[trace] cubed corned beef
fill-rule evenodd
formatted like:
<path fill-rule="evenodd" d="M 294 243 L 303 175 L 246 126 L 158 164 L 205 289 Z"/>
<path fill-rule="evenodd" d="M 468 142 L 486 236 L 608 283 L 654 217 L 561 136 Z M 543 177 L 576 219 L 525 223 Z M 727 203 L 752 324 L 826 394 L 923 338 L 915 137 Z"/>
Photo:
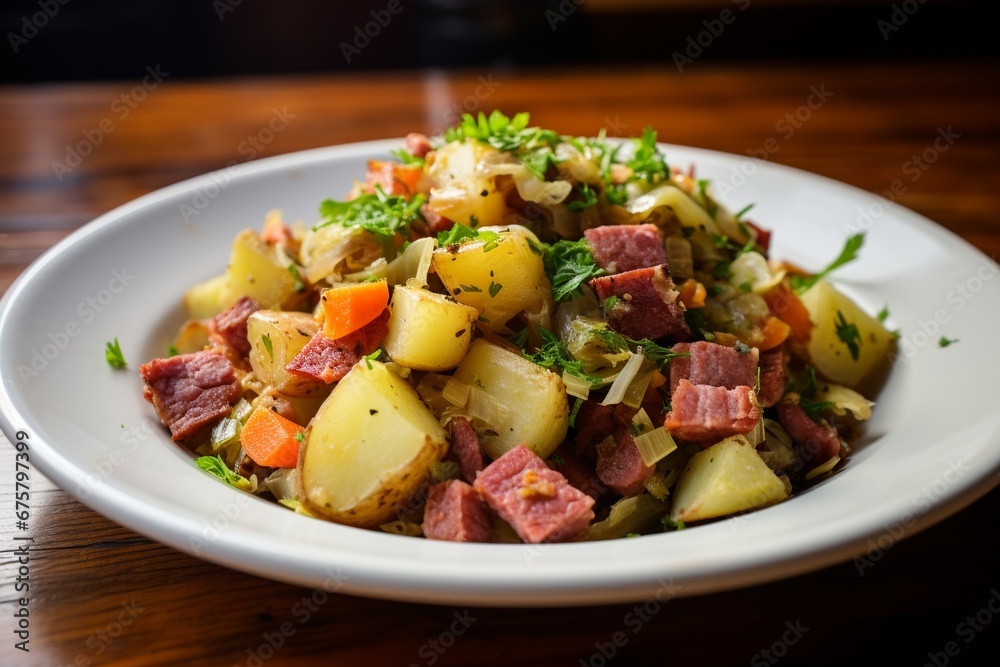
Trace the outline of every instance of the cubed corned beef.
<path fill-rule="evenodd" d="M 771 237 L 771 230 L 761 227 L 750 221 L 746 220 L 745 223 L 748 227 L 756 231 L 757 235 L 755 243 L 762 250 L 764 255 L 768 256 Z"/>
<path fill-rule="evenodd" d="M 683 378 L 672 394 L 671 411 L 666 415 L 665 426 L 675 438 L 690 442 L 713 443 L 734 435 L 747 434 L 754 428 L 760 419 L 761 415 L 753 387 L 743 386 L 732 389 L 707 385 L 696 385 Z"/>
<path fill-rule="evenodd" d="M 584 235 L 589 244 L 597 264 L 609 274 L 622 273 L 637 269 L 651 267 L 667 263 L 667 259 L 662 235 L 657 227 L 651 224 L 640 225 L 608 225 L 585 230 Z"/>
<path fill-rule="evenodd" d="M 570 485 L 563 475 L 547 467 L 544 461 L 524 446 L 519 445 L 491 463 L 477 476 L 474 486 L 493 510 L 513 528 L 524 542 L 531 543 L 569 541 L 580 535 L 594 518 L 594 499 Z"/>
<path fill-rule="evenodd" d="M 441 215 L 432 209 L 425 203 L 421 208 L 421 213 L 427 222 L 429 230 L 435 234 L 449 230 L 456 224 L 451 220 Z"/>
<path fill-rule="evenodd" d="M 451 438 L 451 444 L 449 453 L 459 464 L 462 475 L 468 482 L 473 483 L 477 475 L 484 467 L 484 462 L 480 442 L 478 436 L 468 420 L 464 417 L 458 416 L 451 419 L 448 423 L 448 427 Z"/>
<path fill-rule="evenodd" d="M 212 331 L 217 336 L 240 357 L 244 357 L 248 355 L 251 349 L 251 345 L 248 341 L 247 334 L 247 321 L 250 315 L 261 309 L 261 305 L 251 297 L 242 296 L 229 308 L 215 316 L 212 321 Z"/>
<path fill-rule="evenodd" d="M 577 453 L 568 442 L 563 442 L 548 460 L 549 467 L 564 475 L 571 485 L 595 499 L 599 498 L 607 489 L 597 475 L 594 462 Z"/>
<path fill-rule="evenodd" d="M 140 372 L 145 382 L 144 397 L 152 403 L 161 422 L 170 429 L 173 440 L 180 441 L 189 438 L 230 413 L 232 405 L 238 401 L 242 394 L 242 389 L 232 364 L 220 350 L 212 349 L 168 358 L 154 359 L 140 367 Z"/>
<path fill-rule="evenodd" d="M 614 425 L 629 427 L 640 408 L 644 410 L 652 423 L 656 427 L 662 426 L 665 417 L 663 397 L 658 389 L 648 385 L 639 408 L 632 408 L 624 403 L 620 403 L 614 406 Z"/>
<path fill-rule="evenodd" d="M 362 357 L 378 349 L 388 332 L 389 310 L 385 309 L 380 316 L 357 331 L 335 340 L 326 337 L 321 330 L 315 334 L 290 363 L 286 365 L 286 370 L 291 374 L 323 381 L 328 384 L 341 380 Z"/>
<path fill-rule="evenodd" d="M 756 386 L 758 355 L 756 347 L 743 354 L 734 348 L 707 341 L 699 341 L 692 343 L 679 343 L 671 349 L 678 353 L 687 352 L 689 356 L 673 358 L 670 362 L 670 370 L 671 392 L 675 389 L 681 379 L 686 379 L 695 384 L 717 386 L 733 389 L 740 386 Z"/>
<path fill-rule="evenodd" d="M 785 401 L 777 403 L 778 418 L 798 448 L 800 454 L 805 462 L 811 467 L 824 463 L 841 452 L 841 440 L 836 430 L 825 421 L 815 422 L 799 405 Z"/>
<path fill-rule="evenodd" d="M 644 490 L 643 482 L 655 471 L 655 466 L 648 466 L 644 463 L 629 427 L 619 427 L 614 434 L 614 440 L 607 440 L 598 445 L 597 473 L 601 481 L 621 495 L 636 495 Z"/>
<path fill-rule="evenodd" d="M 425 536 L 430 539 L 463 542 L 493 542 L 492 521 L 486 506 L 477 492 L 468 484 L 460 480 L 449 480 L 434 485 L 429 489 L 425 506 L 422 527 Z"/>
<path fill-rule="evenodd" d="M 614 330 L 633 339 L 649 338 L 653 340 L 666 339 L 670 342 L 687 341 L 690 337 L 690 330 L 685 320 L 682 307 L 676 301 L 678 295 L 666 264 L 638 269 L 609 276 L 602 276 L 592 279 L 589 284 L 595 291 L 602 302 L 613 296 L 617 298 L 607 317 L 609 326 Z"/>
<path fill-rule="evenodd" d="M 770 407 L 776 405 L 784 395 L 788 381 L 782 350 L 779 348 L 765 352 L 760 355 L 760 388 L 758 399 L 763 407 Z"/>
<path fill-rule="evenodd" d="M 614 416 L 615 412 L 615 405 L 602 405 L 600 401 L 595 399 L 589 399 L 583 403 L 578 412 L 574 422 L 576 433 L 574 440 L 576 452 L 592 460 L 596 459 L 595 446 L 613 433 L 615 426 Z"/>
<path fill-rule="evenodd" d="M 409 133 L 405 139 L 405 146 L 407 151 L 416 157 L 423 158 L 431 151 L 432 147 L 428 137 L 421 133 Z"/>

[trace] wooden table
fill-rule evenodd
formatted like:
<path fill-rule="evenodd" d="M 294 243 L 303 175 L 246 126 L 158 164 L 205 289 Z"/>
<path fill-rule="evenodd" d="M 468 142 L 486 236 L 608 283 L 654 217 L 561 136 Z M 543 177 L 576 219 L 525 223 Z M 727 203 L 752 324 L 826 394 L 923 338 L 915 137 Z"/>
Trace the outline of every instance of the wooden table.
<path fill-rule="evenodd" d="M 330 144 L 442 129 L 462 110 L 531 110 L 534 122 L 572 134 L 589 134 L 606 125 L 612 133 L 633 134 L 652 123 L 662 140 L 740 153 L 763 149 L 775 160 L 882 193 L 898 178 L 906 185 L 896 201 L 941 223 L 995 258 L 1000 248 L 1000 98 L 995 67 L 965 63 L 878 66 L 717 68 L 695 64 L 686 70 L 512 72 L 502 71 L 180 82 L 163 73 L 119 84 L 42 86 L 0 89 L 0 291 L 43 251 L 87 220 L 149 191 L 237 161 Z M 295 606 L 313 591 L 246 575 L 194 559 L 109 522 L 38 476 L 32 484 L 31 653 L 13 650 L 16 560 L 5 552 L 0 580 L 0 665 L 258 665 L 285 621 L 292 630 L 267 665 L 357 664 L 426 665 L 776 664 L 987 664 L 1000 655 L 1000 622 L 986 606 L 1000 600 L 997 562 L 1000 491 L 994 491 L 946 521 L 887 549 L 864 574 L 851 562 L 769 585 L 669 602 L 635 628 L 635 604 L 563 609 L 459 609 L 334 596 L 303 620 Z M 13 448 L 0 455 L 0 507 L 13 509 Z M 949 129 L 960 137 L 924 171 L 911 163 Z M 275 134 L 261 133 L 275 112 L 288 114 L 287 127 Z M 15 545 L 13 518 L 0 522 L 3 550 Z M 447 635 L 458 613 L 471 621 L 460 637 Z M 963 618 L 993 619 L 969 636 Z"/>

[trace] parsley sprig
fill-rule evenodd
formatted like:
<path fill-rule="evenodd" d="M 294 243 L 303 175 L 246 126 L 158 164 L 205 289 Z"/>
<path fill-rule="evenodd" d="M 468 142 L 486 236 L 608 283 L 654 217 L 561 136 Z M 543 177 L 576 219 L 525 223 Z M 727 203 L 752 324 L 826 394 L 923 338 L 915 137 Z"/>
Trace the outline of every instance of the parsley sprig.
<path fill-rule="evenodd" d="M 853 360 L 858 361 L 860 353 L 861 336 L 856 324 L 847 322 L 845 317 L 842 312 L 838 310 L 835 322 L 836 334 L 841 341 L 848 349 Z"/>
<path fill-rule="evenodd" d="M 553 370 L 558 370 L 580 378 L 588 382 L 595 387 L 602 386 L 603 379 L 595 377 L 584 372 L 582 362 L 574 358 L 563 342 L 558 339 L 554 333 L 540 326 L 539 331 L 543 341 L 542 346 L 535 352 L 531 354 L 522 351 L 523 356 L 540 366 Z M 521 337 L 521 345 L 526 337 Z"/>
<path fill-rule="evenodd" d="M 108 364 L 114 368 L 118 369 L 125 368 L 127 364 L 120 346 L 117 336 L 113 342 L 106 342 L 105 354 L 105 358 Z"/>
<path fill-rule="evenodd" d="M 517 153 L 530 151 L 544 147 L 553 148 L 562 141 L 561 135 L 554 131 L 536 127 L 529 127 L 530 113 L 520 112 L 509 118 L 498 110 L 494 110 L 488 117 L 482 111 L 476 116 L 463 114 L 461 123 L 456 127 L 447 129 L 444 139 L 448 142 L 474 139 L 490 145 L 500 151 Z"/>
<path fill-rule="evenodd" d="M 829 265 L 818 273 L 812 276 L 793 275 L 791 279 L 792 288 L 797 294 L 801 294 L 825 277 L 838 268 L 856 259 L 864 241 L 865 233 L 861 232 L 849 237 L 839 256 Z"/>
<path fill-rule="evenodd" d="M 395 258 L 397 235 L 408 240 L 411 226 L 416 220 L 421 219 L 420 208 L 426 200 L 422 194 L 417 194 L 410 201 L 401 196 L 387 194 L 380 185 L 376 185 L 374 194 L 365 194 L 345 202 L 328 199 L 322 202 L 320 206 L 321 221 L 315 226 L 314 230 L 333 224 L 361 228 L 375 236 L 383 246 L 383 253 L 387 259 Z"/>
<path fill-rule="evenodd" d="M 583 294 L 581 287 L 586 281 L 605 273 L 597 264 L 587 242 L 582 239 L 578 241 L 561 240 L 544 248 L 543 264 L 545 272 L 552 284 L 553 298 L 558 302 L 568 301 Z"/>
<path fill-rule="evenodd" d="M 244 491 L 249 491 L 251 487 L 250 481 L 246 478 L 234 472 L 227 466 L 220 456 L 201 456 L 194 461 L 198 468 L 218 478 L 229 485 Z"/>

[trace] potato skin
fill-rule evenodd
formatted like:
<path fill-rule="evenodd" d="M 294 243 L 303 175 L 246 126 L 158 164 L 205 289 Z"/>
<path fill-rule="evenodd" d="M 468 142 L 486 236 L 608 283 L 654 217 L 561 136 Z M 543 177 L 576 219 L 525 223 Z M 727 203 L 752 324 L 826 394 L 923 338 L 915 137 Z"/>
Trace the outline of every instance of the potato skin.
<path fill-rule="evenodd" d="M 362 360 L 340 381 L 310 424 L 299 459 L 299 497 L 309 511 L 337 522 L 358 527 L 375 527 L 392 519 L 397 511 L 428 480 L 430 463 L 443 457 L 448 447 L 447 434 L 407 382 L 387 369 L 383 363 Z"/>

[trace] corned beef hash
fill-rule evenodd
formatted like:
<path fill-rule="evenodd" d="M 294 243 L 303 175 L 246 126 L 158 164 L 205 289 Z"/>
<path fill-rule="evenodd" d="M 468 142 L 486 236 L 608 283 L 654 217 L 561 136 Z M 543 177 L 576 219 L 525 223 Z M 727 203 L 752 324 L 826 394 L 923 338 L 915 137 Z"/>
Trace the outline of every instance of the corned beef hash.
<path fill-rule="evenodd" d="M 532 543 L 621 538 L 660 532 L 776 504 L 841 465 L 860 423 L 870 417 L 873 404 L 863 396 L 894 346 L 895 335 L 884 326 L 886 311 L 872 317 L 824 279 L 831 271 L 855 258 L 864 236 L 852 236 L 830 266 L 815 275 L 769 259 L 770 232 L 746 218 L 750 206 L 734 214 L 721 205 L 693 169 L 669 166 L 651 128 L 629 142 L 566 136 L 496 112 L 466 117 L 441 138 L 411 133 L 392 161 L 369 160 L 366 181 L 356 183 L 343 201 L 324 200 L 316 225 L 288 224 L 277 210 L 267 214 L 262 229 L 238 232 L 225 273 L 191 288 L 183 298 L 189 317 L 166 356 L 141 365 L 146 395 L 173 439 L 197 454 L 197 466 L 246 492 L 270 498 L 302 514 L 354 526 L 440 540 Z"/>

